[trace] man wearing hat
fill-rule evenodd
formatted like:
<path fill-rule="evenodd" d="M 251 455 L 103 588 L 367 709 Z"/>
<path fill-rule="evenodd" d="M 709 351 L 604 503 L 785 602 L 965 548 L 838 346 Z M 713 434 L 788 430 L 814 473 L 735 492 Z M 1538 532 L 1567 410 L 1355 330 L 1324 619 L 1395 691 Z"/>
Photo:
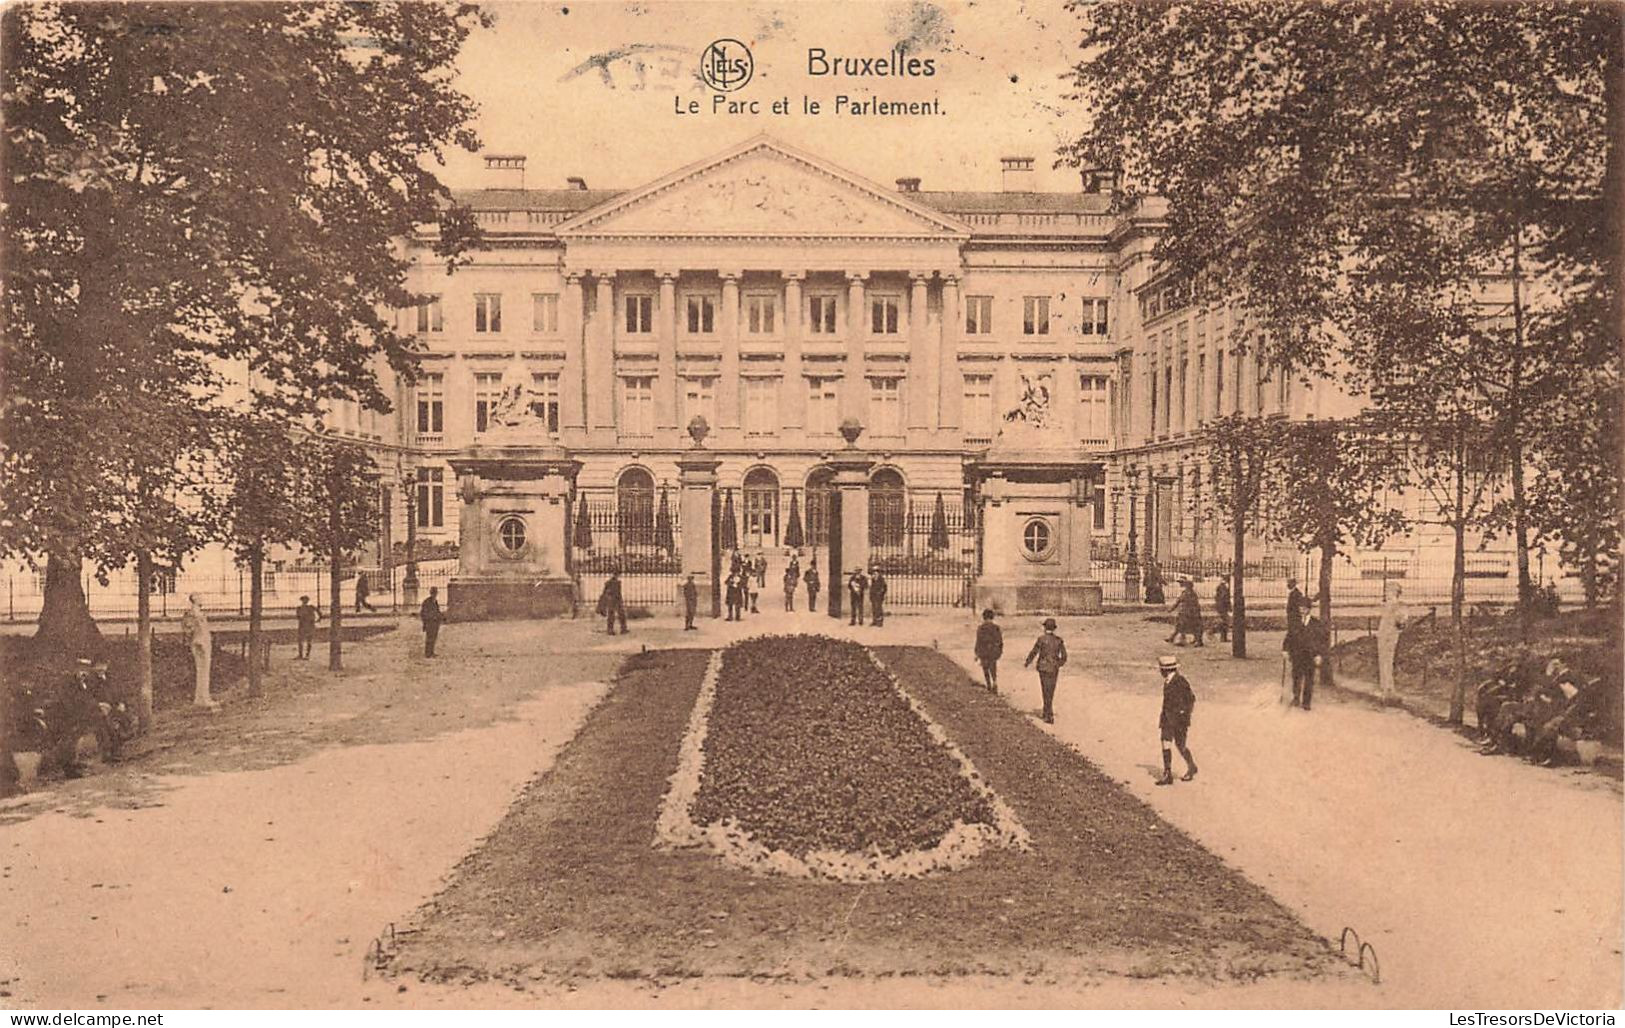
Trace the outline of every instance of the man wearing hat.
<path fill-rule="evenodd" d="M 1164 772 L 1162 777 L 1156 780 L 1156 785 L 1171 785 L 1174 781 L 1171 768 L 1171 746 L 1176 746 L 1188 769 L 1181 779 L 1190 782 L 1197 773 L 1197 767 L 1187 746 L 1187 735 L 1195 700 L 1190 684 L 1180 672 L 1178 659 L 1170 654 L 1159 658 L 1158 666 L 1164 682 L 1163 700 L 1160 717 L 1160 731 Z"/>
<path fill-rule="evenodd" d="M 854 568 L 848 580 L 848 586 L 850 613 L 849 625 L 859 625 L 863 623 L 864 615 L 863 611 L 864 599 L 868 589 L 868 579 L 864 572 L 863 568 L 859 566 Z"/>
<path fill-rule="evenodd" d="M 1036 658 L 1043 699 L 1042 719 L 1047 723 L 1054 724 L 1053 701 L 1059 671 L 1068 659 L 1065 644 L 1056 633 L 1057 623 L 1054 618 L 1046 618 L 1042 624 L 1044 631 L 1036 640 L 1024 663 L 1024 667 L 1031 666 Z"/>
<path fill-rule="evenodd" d="M 977 631 L 975 643 L 975 654 L 983 671 L 985 687 L 991 692 L 997 693 L 997 662 L 1002 655 L 1003 647 L 1002 631 L 995 622 L 995 612 L 991 609 L 985 609 L 982 613 L 982 621 Z"/>

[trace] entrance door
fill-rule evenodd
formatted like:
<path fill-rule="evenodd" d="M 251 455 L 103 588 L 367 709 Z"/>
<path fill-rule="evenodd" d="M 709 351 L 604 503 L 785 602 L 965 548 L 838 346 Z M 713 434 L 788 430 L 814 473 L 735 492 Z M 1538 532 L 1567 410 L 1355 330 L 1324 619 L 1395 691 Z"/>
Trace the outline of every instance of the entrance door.
<path fill-rule="evenodd" d="M 779 485 L 776 475 L 768 468 L 755 468 L 746 474 L 743 485 L 744 519 L 741 545 L 746 548 L 775 548 L 778 542 L 778 519 Z"/>

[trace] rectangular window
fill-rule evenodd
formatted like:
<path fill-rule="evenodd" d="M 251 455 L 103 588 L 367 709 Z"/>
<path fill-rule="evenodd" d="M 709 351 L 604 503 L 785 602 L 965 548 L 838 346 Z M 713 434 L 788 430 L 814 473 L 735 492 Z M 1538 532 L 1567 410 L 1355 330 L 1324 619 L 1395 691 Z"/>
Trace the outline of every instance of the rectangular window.
<path fill-rule="evenodd" d="M 627 334 L 648 334 L 652 332 L 653 295 L 644 294 L 630 294 L 623 297 L 625 314 L 625 330 Z"/>
<path fill-rule="evenodd" d="M 812 435 L 834 435 L 839 424 L 839 379 L 832 377 L 814 377 L 808 379 L 807 430 Z"/>
<path fill-rule="evenodd" d="M 775 333 L 777 299 L 770 295 L 752 295 L 745 298 L 747 333 L 754 335 L 771 335 Z"/>
<path fill-rule="evenodd" d="M 709 335 L 715 333 L 715 320 L 716 302 L 712 296 L 688 296 L 686 300 L 686 318 L 687 332 L 692 335 Z"/>
<path fill-rule="evenodd" d="M 500 333 L 502 329 L 501 320 L 501 294 L 491 293 L 475 293 L 475 331 L 479 333 Z"/>
<path fill-rule="evenodd" d="M 416 332 L 421 333 L 439 333 L 444 331 L 444 322 L 442 302 L 440 295 L 434 295 L 416 307 Z"/>
<path fill-rule="evenodd" d="M 1163 397 L 1161 429 L 1163 434 L 1167 434 L 1171 429 L 1172 424 L 1173 370 L 1171 365 L 1163 370 Z"/>
<path fill-rule="evenodd" d="M 835 334 L 837 330 L 837 297 L 833 295 L 815 295 L 809 297 L 809 321 L 811 334 L 819 335 Z"/>
<path fill-rule="evenodd" d="M 877 335 L 892 335 L 899 334 L 900 298 L 893 296 L 876 296 L 870 298 L 871 316 L 871 332 Z"/>
<path fill-rule="evenodd" d="M 991 441 L 995 428 L 993 377 L 989 375 L 965 375 L 963 390 L 964 433 L 969 439 Z"/>
<path fill-rule="evenodd" d="M 1188 390 L 1187 386 L 1189 369 L 1189 359 L 1181 357 L 1179 368 L 1178 393 L 1178 409 L 1179 423 L 1176 427 L 1182 430 L 1186 428 L 1190 421 L 1190 409 L 1188 405 Z"/>
<path fill-rule="evenodd" d="M 1270 381 L 1271 369 L 1267 368 L 1255 357 L 1254 362 L 1254 404 L 1253 413 L 1260 416 L 1264 413 L 1267 390 Z"/>
<path fill-rule="evenodd" d="M 1079 422 L 1080 434 L 1083 439 L 1092 442 L 1104 442 L 1110 437 L 1109 380 L 1106 376 L 1086 374 L 1079 377 L 1081 406 Z"/>
<path fill-rule="evenodd" d="M 621 424 L 622 436 L 648 436 L 653 434 L 654 421 L 653 406 L 654 376 L 638 376 L 622 378 L 622 413 Z"/>
<path fill-rule="evenodd" d="M 1207 358 L 1205 353 L 1198 355 L 1197 364 L 1197 379 L 1195 391 L 1195 420 L 1198 425 L 1205 423 L 1207 417 L 1206 406 L 1206 388 Z"/>
<path fill-rule="evenodd" d="M 1081 331 L 1083 335 L 1103 336 L 1107 334 L 1108 328 L 1108 299 L 1083 299 Z"/>
<path fill-rule="evenodd" d="M 444 431 L 443 414 L 444 393 L 443 388 L 443 375 L 436 373 L 422 375 L 415 387 L 417 415 L 417 434 L 422 435 L 439 435 Z"/>
<path fill-rule="evenodd" d="M 1223 349 L 1218 349 L 1215 354 L 1214 414 L 1216 418 L 1223 417 L 1225 412 L 1224 404 L 1225 386 L 1225 353 Z"/>
<path fill-rule="evenodd" d="M 1042 336 L 1050 334 L 1050 298 L 1046 296 L 1030 296 L 1023 299 L 1023 334 L 1029 336 Z"/>
<path fill-rule="evenodd" d="M 416 473 L 416 520 L 418 528 L 438 528 L 444 526 L 444 471 L 440 468 L 417 468 Z"/>
<path fill-rule="evenodd" d="M 1159 410 L 1159 391 L 1158 387 L 1159 379 L 1154 366 L 1149 371 L 1149 410 L 1148 435 L 1155 435 L 1159 426 L 1158 416 Z"/>
<path fill-rule="evenodd" d="M 561 376 L 557 373 L 532 373 L 532 386 L 536 395 L 533 399 L 533 408 L 538 408 L 537 413 L 545 423 L 550 434 L 557 434 L 559 430 L 560 416 L 559 384 Z"/>
<path fill-rule="evenodd" d="M 684 393 L 683 424 L 685 425 L 697 416 L 704 418 L 707 424 L 714 428 L 717 424 L 715 392 L 716 392 L 716 377 L 706 377 L 684 378 Z"/>
<path fill-rule="evenodd" d="M 870 431 L 877 437 L 894 437 L 902 435 L 901 392 L 902 379 L 893 377 L 870 379 L 870 403 L 869 415 Z"/>
<path fill-rule="evenodd" d="M 744 415 L 744 428 L 747 436 L 772 436 L 778 429 L 779 378 L 747 378 L 743 380 L 745 406 Z"/>
<path fill-rule="evenodd" d="M 487 430 L 491 411 L 502 392 L 502 377 L 500 373 L 476 373 L 474 377 L 475 385 L 475 431 L 480 434 Z"/>
<path fill-rule="evenodd" d="M 1106 527 L 1107 494 L 1105 485 L 1097 482 L 1092 492 L 1093 508 L 1093 530 L 1102 532 Z"/>
<path fill-rule="evenodd" d="M 992 333 L 993 298 L 989 296 L 967 296 L 965 303 L 965 334 L 970 335 L 983 335 Z"/>
<path fill-rule="evenodd" d="M 558 295 L 553 293 L 533 293 L 533 331 L 537 333 L 556 333 L 558 329 Z"/>

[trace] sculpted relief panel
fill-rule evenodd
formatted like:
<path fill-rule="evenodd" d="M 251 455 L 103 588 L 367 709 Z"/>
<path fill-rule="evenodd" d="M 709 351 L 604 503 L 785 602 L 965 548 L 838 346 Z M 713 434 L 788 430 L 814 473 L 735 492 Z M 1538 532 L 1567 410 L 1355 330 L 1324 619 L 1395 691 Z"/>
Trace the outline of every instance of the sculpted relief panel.
<path fill-rule="evenodd" d="M 757 158 L 736 161 L 710 171 L 584 227 L 585 232 L 764 234 L 788 233 L 909 235 L 946 234 L 942 227 L 862 193 L 848 185 L 783 161 Z"/>

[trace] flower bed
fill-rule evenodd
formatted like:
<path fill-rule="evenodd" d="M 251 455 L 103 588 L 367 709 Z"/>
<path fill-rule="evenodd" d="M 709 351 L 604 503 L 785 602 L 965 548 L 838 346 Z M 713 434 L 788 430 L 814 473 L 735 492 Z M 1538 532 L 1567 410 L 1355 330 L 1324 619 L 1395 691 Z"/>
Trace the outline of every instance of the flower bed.
<path fill-rule="evenodd" d="M 758 870 L 851 881 L 914 876 L 963 865 L 990 844 L 1026 847 L 1026 833 L 967 760 L 864 647 L 851 643 L 812 635 L 746 639 L 714 657 L 694 710 L 659 826 L 659 840 L 672 845 L 709 845 L 731 861 Z"/>

